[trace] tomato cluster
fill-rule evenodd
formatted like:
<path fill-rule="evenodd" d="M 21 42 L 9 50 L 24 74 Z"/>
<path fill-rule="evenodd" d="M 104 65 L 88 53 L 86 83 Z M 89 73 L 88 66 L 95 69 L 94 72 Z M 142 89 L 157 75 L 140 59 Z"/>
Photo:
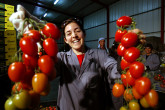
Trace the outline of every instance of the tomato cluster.
<path fill-rule="evenodd" d="M 20 50 L 15 54 L 19 54 L 19 59 L 18 61 L 14 61 L 13 63 L 9 65 L 8 71 L 8 75 L 10 79 L 14 84 L 12 88 L 12 96 L 11 96 L 6 100 L 5 105 L 5 110 L 27 109 L 36 109 L 39 107 L 40 101 L 40 96 L 45 96 L 49 94 L 50 88 L 50 81 L 51 81 L 56 78 L 56 71 L 55 66 L 57 53 L 58 51 L 58 47 L 56 41 L 56 40 L 60 38 L 61 34 L 60 31 L 56 25 L 52 23 L 45 23 L 47 24 L 42 24 L 43 26 L 37 29 L 31 29 L 27 31 L 22 33 L 22 35 L 19 41 Z"/>
<path fill-rule="evenodd" d="M 126 109 L 133 110 L 140 110 L 140 103 L 142 107 L 147 108 L 151 107 L 153 108 L 157 106 L 158 102 L 158 94 L 155 90 L 151 88 L 152 86 L 150 79 L 145 75 L 145 67 L 143 63 L 141 62 L 140 57 L 143 46 L 145 42 L 145 37 L 141 30 L 137 29 L 135 29 L 135 26 L 131 26 L 135 23 L 131 17 L 127 16 L 121 16 L 116 22 L 118 29 L 116 32 L 115 37 L 115 41 L 119 43 L 119 45 L 117 48 L 117 54 L 122 57 L 120 64 L 122 70 L 121 79 L 122 84 L 119 81 L 115 83 L 113 87 L 112 92 L 115 97 L 119 97 L 123 95 L 124 98 L 127 103 L 128 104 L 123 106 L 119 109 L 124 110 L 128 110 Z M 134 27 L 134 29 L 128 30 L 127 29 L 129 26 Z"/>

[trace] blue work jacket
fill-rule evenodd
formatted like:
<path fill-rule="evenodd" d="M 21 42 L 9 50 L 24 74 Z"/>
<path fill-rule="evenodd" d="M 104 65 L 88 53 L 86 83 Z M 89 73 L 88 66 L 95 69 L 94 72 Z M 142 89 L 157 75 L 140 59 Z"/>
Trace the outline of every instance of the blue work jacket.
<path fill-rule="evenodd" d="M 87 49 L 81 67 L 80 66 L 78 59 L 75 53 L 71 50 L 67 52 L 59 52 L 57 55 L 58 60 L 56 64 L 56 66 L 57 74 L 60 75 L 60 81 L 58 94 L 57 105 L 57 109 L 60 110 L 105 110 L 107 105 L 110 104 L 107 100 L 107 94 L 111 94 L 106 89 L 106 80 L 110 87 L 111 79 L 113 79 L 120 78 L 120 74 L 117 70 L 117 63 L 115 59 L 109 56 L 108 55 L 105 50 L 97 49 Z"/>

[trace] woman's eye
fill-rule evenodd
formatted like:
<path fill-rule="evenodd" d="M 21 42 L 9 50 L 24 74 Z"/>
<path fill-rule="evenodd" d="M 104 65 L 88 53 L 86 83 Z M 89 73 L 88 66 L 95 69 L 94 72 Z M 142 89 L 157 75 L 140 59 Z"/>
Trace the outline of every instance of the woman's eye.
<path fill-rule="evenodd" d="M 70 36 L 72 34 L 70 33 L 66 33 L 67 36 Z"/>

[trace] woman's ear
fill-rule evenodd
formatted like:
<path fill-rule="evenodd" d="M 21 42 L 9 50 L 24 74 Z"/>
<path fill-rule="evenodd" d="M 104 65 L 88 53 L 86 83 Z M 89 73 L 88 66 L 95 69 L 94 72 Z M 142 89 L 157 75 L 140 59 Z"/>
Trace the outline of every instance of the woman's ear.
<path fill-rule="evenodd" d="M 64 37 L 65 44 L 66 42 L 68 45 L 68 42 L 66 38 Z"/>

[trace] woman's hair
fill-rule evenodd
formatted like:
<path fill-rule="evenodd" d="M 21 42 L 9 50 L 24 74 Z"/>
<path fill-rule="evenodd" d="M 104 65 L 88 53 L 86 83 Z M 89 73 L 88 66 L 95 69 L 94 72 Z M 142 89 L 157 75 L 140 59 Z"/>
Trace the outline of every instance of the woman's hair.
<path fill-rule="evenodd" d="M 148 47 L 152 50 L 153 50 L 153 48 L 152 44 L 148 43 L 145 45 L 145 48 Z"/>
<path fill-rule="evenodd" d="M 62 25 L 61 26 L 63 35 L 65 36 L 65 27 L 69 24 L 73 22 L 79 25 L 81 30 L 82 30 L 84 34 L 86 34 L 84 28 L 83 30 L 83 26 L 81 22 L 78 18 L 70 18 L 66 20 L 62 23 Z"/>

